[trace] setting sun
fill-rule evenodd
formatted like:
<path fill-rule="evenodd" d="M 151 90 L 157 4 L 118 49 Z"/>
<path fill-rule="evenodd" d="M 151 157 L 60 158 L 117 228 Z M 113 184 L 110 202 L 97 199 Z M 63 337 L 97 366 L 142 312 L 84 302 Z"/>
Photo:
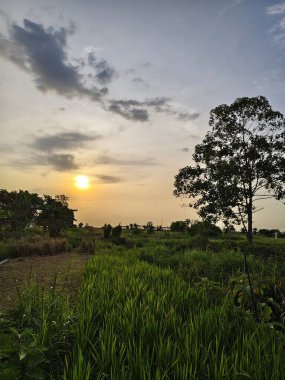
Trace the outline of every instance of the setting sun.
<path fill-rule="evenodd" d="M 90 185 L 89 178 L 87 176 L 79 175 L 75 177 L 75 184 L 77 188 L 82 189 L 86 189 L 90 187 Z"/>

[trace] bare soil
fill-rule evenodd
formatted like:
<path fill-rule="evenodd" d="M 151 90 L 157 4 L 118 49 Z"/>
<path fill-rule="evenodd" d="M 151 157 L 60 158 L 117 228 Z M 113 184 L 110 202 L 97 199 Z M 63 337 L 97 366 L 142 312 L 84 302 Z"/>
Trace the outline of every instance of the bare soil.
<path fill-rule="evenodd" d="M 56 281 L 59 286 L 63 286 L 70 298 L 71 302 L 75 301 L 76 295 L 80 285 L 81 275 L 86 262 L 90 255 L 81 253 L 67 252 L 51 256 L 40 256 L 26 257 L 11 259 L 0 266 L 0 312 L 6 311 L 15 307 L 17 300 L 17 287 L 21 287 L 24 283 L 28 281 L 30 277 L 35 278 L 44 286 L 48 286 L 54 282 L 56 275 Z"/>

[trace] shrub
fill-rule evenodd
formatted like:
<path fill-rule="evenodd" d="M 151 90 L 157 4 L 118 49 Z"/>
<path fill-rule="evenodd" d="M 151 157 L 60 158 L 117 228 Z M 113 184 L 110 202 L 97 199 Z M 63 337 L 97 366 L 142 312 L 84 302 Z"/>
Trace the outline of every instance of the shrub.
<path fill-rule="evenodd" d="M 121 236 L 122 231 L 122 227 L 119 223 L 119 225 L 115 226 L 112 230 L 111 236 L 114 238 L 117 238 Z"/>
<path fill-rule="evenodd" d="M 94 251 L 95 245 L 94 241 L 86 239 L 82 239 L 79 248 L 80 252 L 82 252 L 93 253 Z"/>
<path fill-rule="evenodd" d="M 190 234 L 194 236 L 195 235 L 202 235 L 210 237 L 217 237 L 221 235 L 222 234 L 222 230 L 217 226 L 208 222 L 205 222 L 197 221 L 191 225 L 189 231 Z"/>
<path fill-rule="evenodd" d="M 103 238 L 105 239 L 109 239 L 112 231 L 112 226 L 109 224 L 105 224 L 103 227 Z"/>
<path fill-rule="evenodd" d="M 189 229 L 189 220 L 184 220 L 186 221 L 178 221 L 172 222 L 170 226 L 170 230 L 173 232 L 183 232 Z"/>

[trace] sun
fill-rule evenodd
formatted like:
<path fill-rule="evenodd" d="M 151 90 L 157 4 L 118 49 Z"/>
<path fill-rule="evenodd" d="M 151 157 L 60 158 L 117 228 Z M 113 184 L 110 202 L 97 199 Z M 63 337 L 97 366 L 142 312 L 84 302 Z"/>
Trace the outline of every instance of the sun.
<path fill-rule="evenodd" d="M 86 189 L 90 187 L 90 182 L 88 177 L 83 175 L 79 175 L 74 178 L 75 182 L 75 186 L 80 189 Z"/>

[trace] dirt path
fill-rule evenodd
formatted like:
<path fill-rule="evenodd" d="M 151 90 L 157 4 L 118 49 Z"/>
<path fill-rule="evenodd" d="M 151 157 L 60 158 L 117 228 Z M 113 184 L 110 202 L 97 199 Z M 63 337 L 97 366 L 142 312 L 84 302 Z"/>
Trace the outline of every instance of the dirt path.
<path fill-rule="evenodd" d="M 11 259 L 7 262 L 0 266 L 0 312 L 12 308 L 17 300 L 17 294 L 16 287 L 21 285 L 28 280 L 30 276 L 37 278 L 42 285 L 47 285 L 53 282 L 56 274 L 58 284 L 61 285 L 65 284 L 65 287 L 72 300 L 75 296 L 79 287 L 81 274 L 85 264 L 90 255 L 80 253 L 68 253 L 63 253 L 52 256 L 37 256 Z"/>

